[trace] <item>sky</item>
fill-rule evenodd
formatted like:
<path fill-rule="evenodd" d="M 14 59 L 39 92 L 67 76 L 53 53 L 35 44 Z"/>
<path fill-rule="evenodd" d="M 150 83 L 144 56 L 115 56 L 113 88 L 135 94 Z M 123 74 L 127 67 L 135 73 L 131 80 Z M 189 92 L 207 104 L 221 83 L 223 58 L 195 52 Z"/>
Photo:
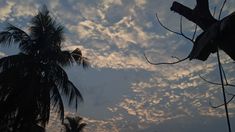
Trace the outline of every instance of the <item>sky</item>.
<path fill-rule="evenodd" d="M 66 107 L 66 115 L 71 116 L 81 115 L 87 124 L 84 130 L 86 132 L 189 132 L 207 132 L 211 131 L 216 132 L 227 131 L 225 115 L 223 107 L 215 109 L 209 105 L 218 105 L 222 103 L 221 87 L 209 84 L 201 79 L 200 76 L 214 82 L 219 82 L 218 65 L 217 67 L 216 55 L 211 55 L 206 62 L 195 60 L 190 61 L 188 60 L 175 65 L 163 65 L 155 66 L 148 63 L 144 57 L 144 53 L 153 62 L 171 62 L 177 60 L 171 56 L 182 58 L 186 57 L 190 52 L 192 48 L 192 43 L 181 36 L 171 33 L 160 26 L 155 16 L 157 13 L 162 23 L 173 30 L 179 31 L 180 23 L 180 15 L 169 10 L 174 0 L 66 0 L 0 0 L 0 29 L 2 30 L 4 26 L 7 22 L 23 29 L 27 32 L 30 20 L 37 12 L 40 7 L 45 4 L 48 8 L 53 18 L 65 27 L 65 32 L 66 40 L 63 48 L 72 50 L 78 47 L 89 60 L 91 64 L 90 68 L 85 70 L 76 65 L 69 67 L 65 67 L 70 79 L 80 90 L 84 98 L 84 102 L 80 104 L 77 112 L 72 108 Z M 234 68 L 234 63 L 228 56 L 221 52 L 221 58 L 229 83 L 235 83 Z M 62 128 L 56 116 L 52 111 L 50 122 L 47 127 L 47 132 L 56 132 Z M 218 19 L 218 14 L 223 0 L 209 0 L 211 12 L 215 12 L 214 15 Z M 191 38 L 195 25 L 183 18 L 183 32 Z M 226 16 L 235 10 L 235 0 L 227 0 L 222 16 Z M 9 48 L 1 48 L 0 56 L 10 55 L 18 52 L 17 45 Z M 235 130 L 235 105 L 232 101 L 229 105 L 229 113 L 231 117 L 232 129 Z M 176 0 L 191 8 L 194 8 L 196 0 Z M 226 92 L 235 92 L 234 88 L 228 87 Z M 202 32 L 198 28 L 197 35 Z"/>

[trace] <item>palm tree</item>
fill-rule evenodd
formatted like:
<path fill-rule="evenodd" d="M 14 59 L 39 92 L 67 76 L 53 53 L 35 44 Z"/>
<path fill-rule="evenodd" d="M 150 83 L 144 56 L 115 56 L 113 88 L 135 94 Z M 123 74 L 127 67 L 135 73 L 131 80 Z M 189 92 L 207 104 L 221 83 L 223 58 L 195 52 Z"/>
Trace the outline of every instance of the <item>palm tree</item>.
<path fill-rule="evenodd" d="M 63 123 L 63 124 L 65 128 L 65 132 L 82 132 L 82 131 L 87 124 L 85 123 L 81 123 L 82 119 L 82 118 L 78 116 L 76 117 L 66 117 L 66 118 L 68 122 L 69 123 Z"/>
<path fill-rule="evenodd" d="M 8 46 L 12 44 L 19 44 L 20 53 L 15 55 L 5 57 L 0 59 L 0 131 L 25 131 L 23 132 L 31 131 L 35 128 L 45 128 L 45 125 L 48 123 L 50 115 L 50 110 L 53 109 L 60 115 L 60 119 L 63 123 L 64 117 L 64 107 L 62 98 L 63 96 L 67 98 L 69 105 L 74 105 L 77 110 L 77 103 L 83 100 L 80 92 L 69 79 L 62 67 L 70 65 L 75 62 L 78 64 L 83 66 L 84 68 L 88 66 L 87 58 L 83 57 L 80 49 L 78 48 L 71 52 L 62 50 L 64 38 L 63 33 L 63 27 L 55 22 L 50 15 L 46 7 L 44 7 L 37 15 L 33 17 L 29 29 L 29 34 L 20 29 L 10 24 L 4 29 L 6 30 L 0 32 L 0 45 L 4 46 Z"/>

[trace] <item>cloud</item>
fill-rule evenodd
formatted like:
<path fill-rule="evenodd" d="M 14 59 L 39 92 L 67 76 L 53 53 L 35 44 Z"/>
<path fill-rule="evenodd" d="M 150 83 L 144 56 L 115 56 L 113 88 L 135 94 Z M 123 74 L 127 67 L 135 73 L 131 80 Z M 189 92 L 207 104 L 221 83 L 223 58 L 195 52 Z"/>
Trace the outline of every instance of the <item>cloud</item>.
<path fill-rule="evenodd" d="M 209 102 L 216 105 L 221 103 L 220 87 L 209 85 L 199 78 L 198 74 L 213 81 L 218 81 L 216 57 L 212 55 L 207 62 L 194 61 L 188 61 L 175 65 L 165 65 L 155 66 L 148 64 L 143 56 L 144 52 L 152 62 L 170 62 L 178 60 L 170 56 L 175 56 L 181 58 L 189 54 L 192 44 L 183 38 L 167 31 L 158 24 L 154 13 L 158 13 L 160 20 L 166 25 L 176 31 L 179 31 L 179 23 L 180 17 L 169 10 L 173 0 L 167 1 L 147 0 L 96 0 L 80 1 L 70 0 L 66 1 L 60 0 L 46 1 L 46 3 L 51 11 L 54 18 L 64 26 L 67 40 L 65 43 L 65 49 L 73 50 L 78 47 L 82 50 L 84 56 L 88 57 L 92 65 L 91 71 L 82 72 L 74 68 L 69 72 L 71 80 L 78 86 L 85 87 L 82 91 L 86 100 L 80 114 L 84 117 L 84 121 L 89 124 L 84 131 L 132 131 L 157 130 L 152 128 L 159 127 L 164 123 L 190 117 L 198 117 L 219 118 L 223 117 L 224 113 L 223 109 L 214 109 L 210 108 Z M 29 19 L 37 10 L 41 3 L 40 1 L 16 1 L 12 0 L 12 2 L 7 1 L 0 5 L 0 21 L 2 22 L 11 18 L 11 22 L 17 22 L 25 26 L 25 18 Z M 234 82 L 234 67 L 229 59 L 223 54 L 222 61 L 228 74 L 229 81 Z M 51 120 L 47 130 L 54 131 L 60 131 L 61 127 L 56 115 L 52 114 Z M 183 20 L 184 31 L 189 37 L 193 33 L 194 25 L 186 20 Z M 229 1 L 225 8 L 225 14 L 234 10 L 234 1 Z M 193 8 L 195 5 L 195 1 L 188 1 L 178 0 Z M 210 1 L 212 8 L 221 1 Z M 65 115 L 77 115 L 69 109 Z M 232 117 L 235 105 L 230 104 Z"/>
<path fill-rule="evenodd" d="M 27 17 L 27 16 L 31 17 L 37 14 L 39 6 L 39 5 L 36 4 L 31 1 L 32 2 L 27 2 L 21 3 L 17 6 L 15 6 L 13 7 L 14 11 L 13 9 L 14 12 L 12 12 L 12 16 L 15 17 L 19 18 L 22 17 Z"/>
<path fill-rule="evenodd" d="M 9 15 L 12 11 L 12 9 L 15 4 L 16 3 L 12 2 L 6 1 L 8 2 L 4 2 L 4 5 L 1 5 L 0 14 L 0 19 L 1 21 L 5 21 L 8 16 L 9 18 Z"/>
<path fill-rule="evenodd" d="M 105 53 L 101 53 L 102 51 L 106 51 L 107 48 L 107 51 L 110 47 L 108 46 L 96 47 L 98 50 L 84 48 L 83 46 L 79 46 L 73 45 L 75 46 L 69 46 L 65 48 L 68 49 L 73 50 L 78 47 L 83 51 L 84 56 L 87 56 L 93 67 L 100 68 L 122 69 L 130 69 L 143 70 L 154 71 L 155 69 L 155 67 L 151 65 L 148 64 L 142 54 L 138 55 L 133 53 L 134 54 L 127 54 L 120 52 L 114 52 L 116 51 Z M 98 48 L 102 48 L 100 49 Z"/>
<path fill-rule="evenodd" d="M 119 95 L 120 91 L 115 91 L 115 101 L 105 102 L 103 98 L 108 99 L 103 94 L 107 95 L 113 93 L 106 87 L 113 86 L 99 80 L 96 86 L 105 87 L 89 91 L 91 95 L 93 91 L 96 96 L 88 101 L 95 106 L 88 108 L 97 108 L 97 112 L 100 116 L 105 112 L 100 112 L 101 110 L 105 111 L 106 119 L 99 119 L 88 115 L 85 119 L 89 124 L 85 131 L 143 131 L 153 126 L 157 126 L 166 122 L 183 118 L 192 117 L 190 118 L 198 117 L 219 118 L 223 117 L 224 113 L 223 109 L 212 109 L 209 104 L 211 101 L 213 105 L 221 103 L 220 96 L 220 89 L 215 86 L 208 85 L 197 75 L 202 75 L 209 78 L 215 82 L 217 78 L 216 73 L 217 67 L 216 58 L 212 55 L 207 62 L 191 61 L 186 61 L 177 65 L 171 65 L 155 66 L 149 65 L 143 57 L 143 53 L 146 53 L 149 58 L 154 62 L 170 62 L 176 60 L 169 57 L 172 55 L 187 56 L 191 49 L 192 45 L 187 44 L 188 42 L 180 37 L 166 31 L 157 24 L 154 16 L 157 11 L 162 22 L 175 30 L 179 30 L 176 23 L 179 23 L 179 16 L 175 14 L 171 14 L 169 10 L 172 1 L 136 1 L 118 1 L 114 3 L 107 1 L 103 1 L 96 6 L 91 7 L 85 3 L 83 9 L 82 18 L 77 19 L 77 23 L 67 23 L 66 26 L 70 32 L 75 33 L 70 36 L 71 43 L 67 45 L 67 49 L 74 49 L 78 47 L 82 50 L 85 56 L 88 56 L 94 68 L 101 68 L 101 72 L 109 74 L 105 69 L 118 70 L 122 75 L 125 70 L 146 71 L 137 77 L 130 80 L 130 85 L 124 85 L 120 86 L 123 93 Z M 187 35 L 193 32 L 193 24 L 184 21 L 184 29 Z M 183 3 L 192 7 L 196 4 L 188 1 Z M 131 78 L 130 76 L 124 75 L 119 78 Z M 225 56 L 223 54 L 223 62 L 226 62 Z M 109 79 L 102 77 L 109 83 Z M 232 69 L 230 66 L 225 69 Z M 117 74 L 112 73 L 113 77 Z M 119 82 L 125 82 L 120 79 Z M 79 41 L 75 40 L 79 37 Z M 101 74 L 96 74 L 102 76 Z"/>

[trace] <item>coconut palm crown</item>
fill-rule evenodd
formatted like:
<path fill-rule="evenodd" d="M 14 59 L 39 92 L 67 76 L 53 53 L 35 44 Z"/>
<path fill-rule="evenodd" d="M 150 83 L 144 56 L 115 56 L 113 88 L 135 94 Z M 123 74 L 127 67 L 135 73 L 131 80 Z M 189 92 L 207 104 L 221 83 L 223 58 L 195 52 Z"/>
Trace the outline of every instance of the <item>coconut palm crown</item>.
<path fill-rule="evenodd" d="M 64 119 L 64 113 L 63 96 L 68 100 L 69 105 L 74 105 L 76 109 L 78 102 L 83 100 L 80 92 L 69 79 L 62 67 L 76 63 L 84 67 L 88 66 L 87 58 L 83 57 L 80 49 L 78 48 L 71 52 L 62 50 L 64 40 L 63 31 L 63 27 L 57 23 L 50 15 L 49 11 L 44 7 L 39 11 L 37 15 L 33 17 L 29 29 L 29 34 L 19 28 L 10 24 L 2 31 L 0 33 L 0 46 L 8 46 L 14 44 L 19 44 L 20 53 L 2 58 L 0 60 L 0 131 L 32 131 L 33 126 L 38 126 L 45 127 L 49 120 L 50 114 L 50 110 L 53 108 L 60 116 L 62 123 Z"/>
<path fill-rule="evenodd" d="M 78 116 L 74 117 L 66 117 L 66 118 L 68 122 L 69 123 L 63 123 L 65 130 L 65 132 L 82 132 L 84 128 L 87 124 L 86 123 L 82 123 L 82 118 Z"/>

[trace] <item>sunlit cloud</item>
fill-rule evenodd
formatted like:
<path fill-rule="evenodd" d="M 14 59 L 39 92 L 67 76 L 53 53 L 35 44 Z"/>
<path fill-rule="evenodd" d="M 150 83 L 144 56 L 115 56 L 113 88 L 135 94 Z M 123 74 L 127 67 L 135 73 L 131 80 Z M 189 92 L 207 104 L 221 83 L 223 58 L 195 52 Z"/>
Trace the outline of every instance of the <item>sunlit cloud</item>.
<path fill-rule="evenodd" d="M 18 6 L 14 6 L 14 12 L 12 14 L 13 16 L 18 17 L 22 17 L 31 16 L 31 17 L 37 14 L 37 10 L 34 10 L 40 7 L 38 6 L 40 5 L 33 5 L 36 3 L 30 2 L 25 2 Z"/>
<path fill-rule="evenodd" d="M 188 60 L 176 65 L 162 65 L 156 66 L 148 64 L 144 57 L 144 53 L 153 62 L 172 62 L 178 60 L 173 57 L 183 58 L 189 54 L 193 44 L 185 39 L 170 32 L 161 27 L 155 18 L 155 14 L 158 13 L 159 19 L 167 26 L 175 31 L 179 31 L 180 16 L 170 11 L 170 7 L 173 1 L 145 0 L 93 0 L 89 1 L 75 0 L 70 0 L 66 1 L 60 0 L 44 1 L 46 0 L 31 1 L 33 0 L 21 1 L 11 0 L 0 3 L 0 22 L 8 21 L 26 26 L 24 21 L 25 17 L 29 18 L 37 13 L 37 8 L 41 7 L 43 2 L 47 5 L 53 17 L 60 23 L 65 26 L 65 31 L 66 39 L 64 49 L 72 51 L 77 48 L 81 49 L 84 56 L 88 58 L 91 64 L 91 69 L 100 69 L 100 72 L 86 74 L 77 73 L 73 71 L 71 73 L 76 75 L 70 77 L 77 83 L 79 78 L 85 78 L 80 82 L 84 87 L 93 86 L 84 90 L 85 101 L 84 106 L 88 105 L 86 111 L 82 110 L 81 115 L 88 124 L 84 131 L 98 131 L 107 132 L 112 131 L 116 132 L 123 131 L 141 131 L 171 120 L 180 118 L 202 116 L 224 118 L 224 113 L 223 108 L 215 109 L 211 108 L 209 104 L 217 105 L 222 103 L 220 87 L 209 84 L 202 80 L 199 75 L 200 75 L 212 81 L 218 82 L 217 65 L 215 55 L 210 56 L 207 62 L 203 62 L 194 60 L 190 61 Z M 234 66 L 231 60 L 222 52 L 222 61 L 230 83 L 235 82 L 234 73 Z M 52 132 L 60 131 L 62 127 L 56 114 L 51 114 L 50 122 L 47 128 Z M 194 31 L 194 24 L 183 18 L 183 30 L 186 35 L 190 36 Z M 224 9 L 224 15 L 235 11 L 234 1 L 229 0 Z M 104 118 L 96 117 L 86 114 L 87 111 L 94 111 L 98 115 L 104 113 L 108 116 Z M 196 1 L 177 0 L 193 9 Z M 223 1 L 217 0 L 215 1 L 210 1 L 211 6 L 211 10 Z M 228 105 L 231 109 L 230 114 L 234 117 L 235 104 Z M 76 116 L 79 113 L 67 111 L 66 115 Z M 4 52 L 0 52 L 0 57 L 6 56 Z M 219 5 L 214 16 L 218 16 Z M 228 91 L 233 90 L 229 87 Z M 201 32 L 199 28 L 198 34 Z"/>
<path fill-rule="evenodd" d="M 121 52 L 114 52 L 106 53 L 102 53 L 101 54 L 102 50 L 109 49 L 109 47 L 101 47 L 101 50 L 99 50 L 87 49 L 81 46 L 70 46 L 65 48 L 70 49 L 76 49 L 74 48 L 79 47 L 83 51 L 85 56 L 88 56 L 88 58 L 92 63 L 91 65 L 94 67 L 98 68 L 102 68 L 121 69 L 134 69 L 138 70 L 139 69 L 143 69 L 151 71 L 152 71 L 156 68 L 153 66 L 148 64 L 144 58 L 143 55 L 139 55 L 131 54 L 127 55 Z M 95 47 L 98 48 L 100 47 Z"/>
<path fill-rule="evenodd" d="M 0 15 L 0 19 L 1 21 L 5 21 L 8 16 L 9 18 L 9 15 L 12 11 L 12 9 L 15 4 L 16 3 L 12 2 L 6 1 L 8 2 L 4 2 L 3 1 L 4 5 L 1 4 Z"/>

